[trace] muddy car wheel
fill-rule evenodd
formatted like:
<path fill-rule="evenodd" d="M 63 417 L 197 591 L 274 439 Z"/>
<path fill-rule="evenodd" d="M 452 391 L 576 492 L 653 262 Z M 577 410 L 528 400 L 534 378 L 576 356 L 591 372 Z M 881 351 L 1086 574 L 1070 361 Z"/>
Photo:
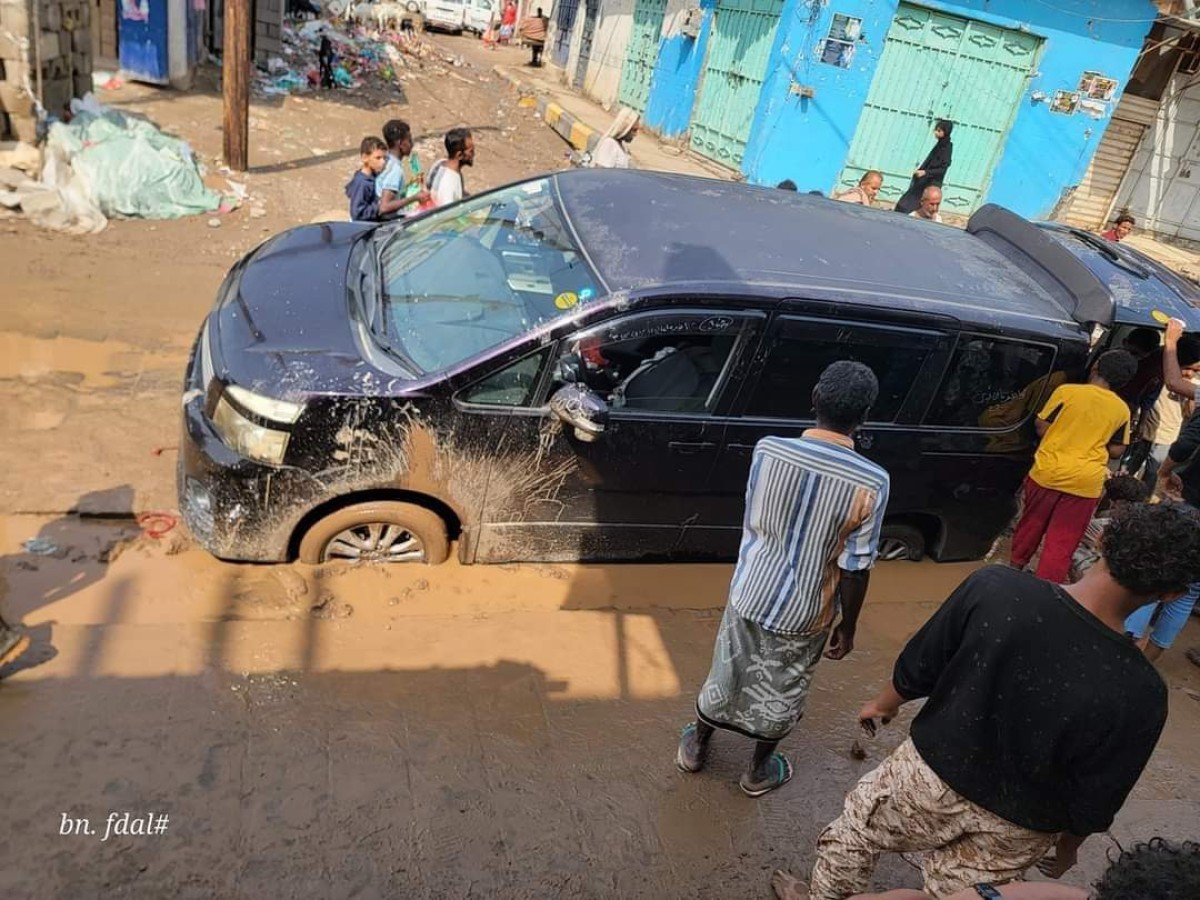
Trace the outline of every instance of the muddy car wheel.
<path fill-rule="evenodd" d="M 334 513 L 312 526 L 301 541 L 298 554 L 301 562 L 312 564 L 340 562 L 420 563 L 437 564 L 446 561 L 450 549 L 445 522 L 434 512 L 412 504 L 397 502 L 380 501 L 354 505 Z"/>
<path fill-rule="evenodd" d="M 878 556 L 880 560 L 898 560 L 919 561 L 925 556 L 925 537 L 917 528 L 907 525 L 895 524 L 884 526 L 881 531 Z"/>

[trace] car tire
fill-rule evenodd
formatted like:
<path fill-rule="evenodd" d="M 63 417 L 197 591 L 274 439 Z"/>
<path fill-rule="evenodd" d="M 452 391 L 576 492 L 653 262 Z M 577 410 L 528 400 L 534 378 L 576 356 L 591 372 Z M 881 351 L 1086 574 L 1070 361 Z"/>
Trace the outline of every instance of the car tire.
<path fill-rule="evenodd" d="M 926 539 L 920 530 L 910 525 L 902 524 L 885 524 L 881 531 L 879 547 L 879 560 L 898 560 L 919 561 L 925 556 Z"/>
<path fill-rule="evenodd" d="M 307 530 L 299 546 L 298 559 L 305 564 L 368 562 L 441 564 L 449 557 L 450 545 L 445 521 L 435 512 L 413 504 L 393 501 L 373 501 L 345 507 L 320 520 Z M 355 559 L 355 550 L 362 554 Z"/>

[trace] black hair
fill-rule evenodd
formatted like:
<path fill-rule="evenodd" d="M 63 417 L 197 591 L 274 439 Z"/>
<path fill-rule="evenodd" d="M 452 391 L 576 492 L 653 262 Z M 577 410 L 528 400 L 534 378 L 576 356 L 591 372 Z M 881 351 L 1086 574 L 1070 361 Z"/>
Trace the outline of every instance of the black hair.
<path fill-rule="evenodd" d="M 360 151 L 361 155 L 365 156 L 378 149 L 382 149 L 386 151 L 388 149 L 384 142 L 378 137 L 372 135 L 363 138 L 360 144 Z"/>
<path fill-rule="evenodd" d="M 470 130 L 466 128 L 452 128 L 445 136 L 444 143 L 448 159 L 452 159 L 460 152 L 465 152 L 467 141 L 471 136 Z"/>
<path fill-rule="evenodd" d="M 1105 485 L 1104 494 L 1105 500 L 1110 503 L 1117 502 L 1124 502 L 1139 503 L 1146 502 L 1150 496 L 1150 487 L 1140 479 L 1128 474 L 1120 474 L 1109 478 Z"/>
<path fill-rule="evenodd" d="M 1178 844 L 1156 837 L 1145 843 L 1140 843 L 1120 852 L 1094 886 L 1093 900 L 1189 900 L 1200 896 L 1200 844 L 1188 841 Z"/>
<path fill-rule="evenodd" d="M 411 128 L 405 121 L 393 119 L 385 123 L 382 134 L 386 147 L 390 150 L 396 147 L 401 141 L 411 138 Z"/>
<path fill-rule="evenodd" d="M 1114 224 L 1118 226 L 1123 223 L 1128 223 L 1131 225 L 1136 225 L 1136 219 L 1128 213 L 1121 213 L 1116 219 Z"/>
<path fill-rule="evenodd" d="M 1140 597 L 1154 597 L 1177 592 L 1200 580 L 1200 513 L 1188 506 L 1176 503 L 1130 504 L 1117 510 L 1103 532 L 1102 553 L 1112 577 L 1125 589 Z"/>
<path fill-rule="evenodd" d="M 1179 341 L 1177 352 L 1177 360 L 1182 367 L 1191 367 L 1200 362 L 1200 337 L 1189 334 L 1184 334 Z"/>
<path fill-rule="evenodd" d="M 794 181 L 790 179 L 786 179 L 779 182 L 776 186 L 778 189 L 790 191 L 798 191 L 798 187 Z"/>
<path fill-rule="evenodd" d="M 1142 326 L 1134 329 L 1125 337 L 1123 344 L 1128 345 L 1143 353 L 1149 353 L 1159 349 L 1161 341 L 1161 333 L 1153 328 Z"/>
<path fill-rule="evenodd" d="M 812 190 L 808 191 L 808 195 L 812 196 L 825 197 L 824 193 L 818 190 Z"/>
<path fill-rule="evenodd" d="M 1114 349 L 1103 353 L 1099 358 L 1095 366 L 1095 371 L 1108 385 L 1113 390 L 1118 390 L 1130 382 L 1137 373 L 1138 365 L 1137 359 L 1128 350 Z"/>
<path fill-rule="evenodd" d="M 947 119 L 939 119 L 935 125 L 935 129 L 939 129 L 943 131 L 945 139 L 949 139 L 954 127 L 954 123 Z"/>
<path fill-rule="evenodd" d="M 818 419 L 840 430 L 849 431 L 861 424 L 878 396 L 878 381 L 871 369 L 863 363 L 846 360 L 841 360 L 833 363 L 822 372 L 813 391 L 813 403 Z"/>

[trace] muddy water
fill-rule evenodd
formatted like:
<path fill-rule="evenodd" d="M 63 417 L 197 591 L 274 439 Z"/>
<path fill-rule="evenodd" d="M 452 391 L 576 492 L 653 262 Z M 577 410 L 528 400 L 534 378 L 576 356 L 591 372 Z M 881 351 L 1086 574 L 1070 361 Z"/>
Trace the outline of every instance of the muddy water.
<path fill-rule="evenodd" d="M 750 748 L 722 735 L 706 773 L 684 777 L 672 767 L 673 745 L 706 669 L 730 571 L 728 566 L 448 566 L 408 569 L 221 565 L 173 534 L 149 539 L 135 524 L 10 516 L 0 520 L 5 609 L 31 626 L 38 640 L 32 659 L 0 686 L 0 753 L 16 840 L 0 845 L 0 886 L 7 896 L 83 896 L 107 886 L 131 896 L 220 897 L 686 897 L 765 896 L 768 872 L 780 864 L 806 869 L 818 830 L 837 812 L 845 790 L 900 740 L 907 717 L 872 741 L 859 736 L 854 715 L 882 682 L 901 643 L 970 567 L 888 564 L 876 571 L 856 650 L 847 661 L 822 663 L 805 720 L 785 744 L 798 771 L 794 783 L 770 798 L 749 802 L 734 787 Z M 1181 837 L 1200 812 L 1194 762 L 1200 705 L 1184 692 L 1200 680 L 1169 658 L 1173 714 L 1163 746 L 1114 832 L 1123 840 L 1155 830 Z M 111 839 L 58 836 L 62 812 L 99 821 L 111 810 L 166 811 L 172 824 L 165 836 Z M 915 872 L 889 858 L 880 867 L 881 886 L 916 886 Z M 1111 840 L 1089 841 L 1077 882 L 1100 869 Z M 21 542 L 36 535 L 55 546 L 47 557 L 24 552 Z M 857 738 L 868 758 L 851 756 Z"/>

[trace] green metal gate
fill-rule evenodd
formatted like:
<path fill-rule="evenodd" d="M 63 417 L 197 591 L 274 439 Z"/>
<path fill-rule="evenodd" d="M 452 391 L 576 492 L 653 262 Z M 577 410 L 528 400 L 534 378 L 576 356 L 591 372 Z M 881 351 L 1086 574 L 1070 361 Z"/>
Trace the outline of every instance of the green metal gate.
<path fill-rule="evenodd" d="M 730 168 L 740 169 L 763 82 L 784 0 L 718 0 L 699 100 L 691 122 L 691 145 L 694 150 Z"/>
<path fill-rule="evenodd" d="M 953 161 L 943 188 L 943 211 L 966 215 L 980 204 L 1004 141 L 1036 64 L 1042 42 L 1040 37 L 901 3 L 894 19 L 839 182 L 839 191 L 856 184 L 865 170 L 878 169 L 885 174 L 879 200 L 894 203 L 908 187 L 912 173 L 933 146 L 932 126 L 939 117 L 953 120 Z"/>
<path fill-rule="evenodd" d="M 667 0 L 636 0 L 633 17 L 633 31 L 629 42 L 618 93 L 619 103 L 644 113 L 648 102 L 651 79 L 657 59 Z"/>

